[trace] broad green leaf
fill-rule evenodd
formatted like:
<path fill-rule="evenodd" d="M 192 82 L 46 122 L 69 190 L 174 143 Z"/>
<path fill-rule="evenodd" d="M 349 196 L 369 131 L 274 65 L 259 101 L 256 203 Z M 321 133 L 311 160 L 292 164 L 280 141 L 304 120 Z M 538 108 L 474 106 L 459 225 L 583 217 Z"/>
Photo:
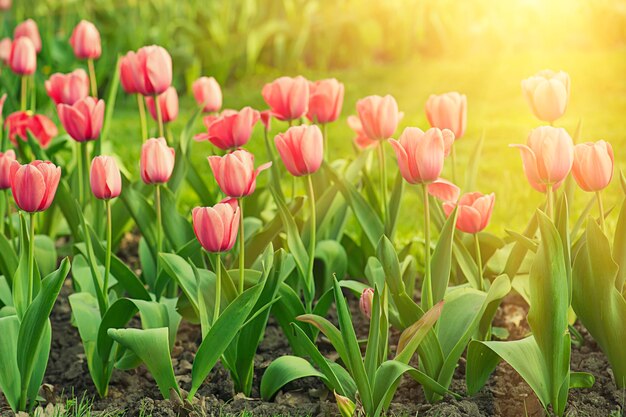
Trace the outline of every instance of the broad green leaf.
<path fill-rule="evenodd" d="M 0 367 L 0 390 L 4 395 L 9 405 L 13 411 L 17 411 L 19 404 L 21 380 L 20 373 L 17 362 L 17 342 L 20 325 L 19 319 L 15 314 L 10 316 L 0 317 L 0 333 L 2 336 L 0 339 L 0 363 L 3 363 Z"/>
<path fill-rule="evenodd" d="M 423 315 L 420 319 L 403 331 L 398 342 L 397 352 L 395 360 L 404 363 L 408 363 L 422 341 L 440 317 L 444 304 L 442 300 L 434 306 Z"/>
<path fill-rule="evenodd" d="M 510 254 L 505 267 L 505 272 L 512 281 L 514 279 L 528 251 L 527 247 L 524 243 L 516 242 Z M 533 215 L 529 221 L 523 234 L 527 238 L 532 240 L 534 238 L 538 225 L 537 216 Z"/>
<path fill-rule="evenodd" d="M 323 273 L 318 273 L 314 274 L 318 277 L 318 282 L 316 282 L 316 289 L 319 294 L 323 293 L 332 287 L 333 278 L 335 275 L 339 281 L 346 276 L 348 263 L 346 251 L 339 242 L 332 240 L 317 241 L 315 253 L 315 258 L 323 263 Z M 320 276 L 322 281 L 319 281 Z"/>
<path fill-rule="evenodd" d="M 164 269 L 177 283 L 187 297 L 194 311 L 199 315 L 198 302 L 198 284 L 192 267 L 189 263 L 176 254 L 160 253 L 161 264 Z"/>
<path fill-rule="evenodd" d="M 318 377 L 325 381 L 326 379 L 325 375 L 312 366 L 307 360 L 294 356 L 283 356 L 274 360 L 268 367 L 264 373 L 261 382 L 260 390 L 261 396 L 265 401 L 269 401 L 274 396 L 278 390 L 288 383 L 297 379 L 308 377 Z"/>
<path fill-rule="evenodd" d="M 141 232 L 142 236 L 147 242 L 153 253 L 154 254 L 156 246 L 156 235 L 155 224 L 156 214 L 152 204 L 148 202 L 145 196 L 131 186 L 127 180 L 123 182 L 124 192 L 120 194 L 120 198 L 123 202 Z"/>
<path fill-rule="evenodd" d="M 163 213 L 168 213 L 163 218 L 163 229 L 164 236 L 171 244 L 173 248 L 177 251 L 186 245 L 186 243 L 195 237 L 193 229 L 189 221 L 178 213 L 176 197 L 167 187 L 161 187 L 161 200 Z"/>
<path fill-rule="evenodd" d="M 615 230 L 613 245 L 613 258 L 619 266 L 618 273 L 615 282 L 615 288 L 620 292 L 622 292 L 626 283 L 626 198 L 622 204 L 622 205 Z"/>
<path fill-rule="evenodd" d="M 19 260 L 18 256 L 15 252 L 11 243 L 4 235 L 5 234 L 0 233 L 0 274 L 4 276 L 7 280 L 9 287 L 12 283 L 12 279 L 18 266 Z"/>
<path fill-rule="evenodd" d="M 432 303 L 437 303 L 443 299 L 449 282 L 451 267 L 453 245 L 455 233 L 455 227 L 457 215 L 456 207 L 446 221 L 442 229 L 434 251 L 432 255 L 431 266 L 431 274 L 433 298 Z"/>

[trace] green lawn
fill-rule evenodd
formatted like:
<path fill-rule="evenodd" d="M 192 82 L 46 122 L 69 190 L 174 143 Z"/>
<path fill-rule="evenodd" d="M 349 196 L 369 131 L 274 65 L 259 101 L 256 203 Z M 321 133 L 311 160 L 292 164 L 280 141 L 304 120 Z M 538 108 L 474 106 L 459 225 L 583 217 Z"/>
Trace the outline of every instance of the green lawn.
<path fill-rule="evenodd" d="M 520 92 L 520 80 L 544 68 L 563 69 L 569 73 L 572 81 L 570 104 L 565 115 L 555 125 L 565 127 L 573 136 L 580 119 L 583 127 L 581 141 L 606 139 L 612 143 L 616 157 L 616 176 L 611 186 L 604 193 L 605 207 L 613 207 L 621 201 L 622 196 L 617 178 L 626 161 L 623 149 L 626 144 L 626 76 L 626 48 L 600 51 L 502 52 L 498 55 L 474 56 L 457 61 L 453 59 L 415 59 L 410 62 L 386 66 L 379 65 L 325 73 L 302 71 L 310 79 L 336 77 L 346 85 L 346 95 L 342 119 L 329 127 L 331 158 L 345 157 L 353 155 L 351 140 L 353 136 L 345 121 L 346 117 L 355 112 L 355 103 L 359 98 L 372 94 L 393 94 L 405 116 L 400 128 L 408 126 L 428 127 L 423 108 L 429 94 L 456 90 L 468 96 L 468 128 L 465 136 L 457 142 L 457 165 L 462 173 L 482 132 L 485 136 L 476 189 L 484 193 L 495 192 L 497 197 L 492 223 L 488 230 L 500 235 L 507 229 L 520 230 L 543 199 L 542 195 L 532 189 L 526 182 L 518 150 L 509 148 L 508 143 L 525 143 L 529 130 L 541 124 L 530 112 Z M 136 170 L 138 166 L 139 139 L 135 101 L 120 96 L 110 134 L 117 153 L 122 154 L 129 167 Z M 238 108 L 248 105 L 262 109 L 266 107 L 260 93 L 262 85 L 280 74 L 267 71 L 224 88 L 224 108 Z M 417 192 L 411 190 L 405 194 L 399 229 L 399 238 L 410 238 L 423 229 Z M 209 143 L 194 144 L 194 160 L 208 177 L 213 176 L 204 158 L 212 150 Z M 196 107 L 188 96 L 182 100 L 179 120 L 171 127 L 175 133 L 180 131 Z M 263 162 L 265 156 L 260 123 L 248 148 Z M 580 212 L 592 195 L 576 190 L 574 211 Z M 392 180 L 396 172 L 390 145 L 387 149 Z M 287 125 L 274 121 L 272 134 L 285 129 Z M 196 204 L 191 194 L 183 204 Z M 203 131 L 199 120 L 195 132 Z M 608 224 L 615 224 L 615 213 Z"/>

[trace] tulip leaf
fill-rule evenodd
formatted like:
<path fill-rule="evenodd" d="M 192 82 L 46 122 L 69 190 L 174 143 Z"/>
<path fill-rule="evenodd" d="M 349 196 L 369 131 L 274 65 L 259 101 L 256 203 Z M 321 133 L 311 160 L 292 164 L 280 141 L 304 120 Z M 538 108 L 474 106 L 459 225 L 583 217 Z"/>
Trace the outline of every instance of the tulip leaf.
<path fill-rule="evenodd" d="M 319 377 L 326 382 L 326 376 L 315 368 L 306 360 L 299 357 L 286 355 L 275 359 L 268 367 L 264 373 L 261 383 L 260 390 L 261 396 L 265 401 L 269 401 L 276 393 L 278 390 L 288 383 L 297 379 L 308 377 Z"/>
<path fill-rule="evenodd" d="M 186 218 L 178 214 L 176 198 L 174 194 L 167 187 L 161 187 L 161 200 L 163 213 L 168 213 L 163 218 L 163 222 L 164 234 L 166 238 L 171 244 L 173 248 L 177 251 L 184 247 L 187 242 L 195 238 L 194 232 L 192 226 Z"/>
<path fill-rule="evenodd" d="M 332 287 L 332 281 L 334 275 L 340 280 L 346 276 L 347 270 L 347 254 L 344 248 L 339 242 L 332 240 L 323 240 L 317 242 L 315 253 L 315 258 L 321 261 L 323 268 L 323 273 L 318 273 L 314 274 L 323 282 L 316 282 L 316 289 L 318 293 L 322 293 Z"/>
<path fill-rule="evenodd" d="M 0 274 L 4 276 L 7 280 L 8 286 L 12 285 L 12 279 L 18 267 L 19 258 L 14 249 L 11 243 L 5 236 L 3 233 L 0 233 Z"/>
<path fill-rule="evenodd" d="M 456 207 L 444 224 L 432 256 L 431 265 L 431 272 L 433 299 L 432 302 L 437 303 L 443 299 L 449 282 L 451 267 L 453 245 L 455 233 L 455 227 L 457 215 Z"/>
<path fill-rule="evenodd" d="M 20 328 L 20 323 L 17 315 L 8 315 L 10 316 L 0 317 L 0 333 L 2 336 L 0 339 L 0 363 L 3 363 L 0 367 L 0 389 L 12 410 L 16 412 L 19 405 L 21 380 L 20 373 L 17 362 L 17 340 Z"/>
<path fill-rule="evenodd" d="M 199 315 L 198 300 L 198 284 L 192 267 L 189 263 L 176 254 L 162 253 L 160 254 L 161 264 L 164 269 L 176 282 L 180 287 L 185 295 L 188 299 L 194 311 Z"/>
<path fill-rule="evenodd" d="M 393 240 L 400 211 L 402 197 L 404 189 L 404 179 L 399 171 L 396 176 L 389 200 L 387 211 L 388 215 L 385 224 L 385 235 L 389 236 L 389 238 Z"/>
<path fill-rule="evenodd" d="M 119 88 L 120 78 L 120 73 L 119 69 L 121 57 L 118 54 L 115 64 L 111 80 L 109 81 L 108 88 L 107 98 L 105 102 L 106 104 L 106 108 L 100 136 L 99 140 L 96 142 L 100 144 L 106 142 L 115 106 L 117 94 Z"/>
<path fill-rule="evenodd" d="M 615 231 L 613 246 L 613 258 L 619 267 L 615 282 L 615 287 L 619 292 L 623 292 L 626 282 L 626 198 L 622 204 Z"/>
<path fill-rule="evenodd" d="M 120 194 L 120 198 L 140 230 L 142 237 L 146 240 L 154 255 L 156 250 L 156 234 L 154 222 L 156 218 L 156 214 L 152 204 L 150 204 L 144 195 L 132 187 L 127 180 L 123 182 L 124 192 Z"/>
<path fill-rule="evenodd" d="M 466 190 L 472 190 L 476 189 L 475 185 L 478 172 L 485 135 L 485 129 L 483 129 L 479 139 L 476 143 L 473 151 L 471 156 L 468 161 L 465 189 Z"/>

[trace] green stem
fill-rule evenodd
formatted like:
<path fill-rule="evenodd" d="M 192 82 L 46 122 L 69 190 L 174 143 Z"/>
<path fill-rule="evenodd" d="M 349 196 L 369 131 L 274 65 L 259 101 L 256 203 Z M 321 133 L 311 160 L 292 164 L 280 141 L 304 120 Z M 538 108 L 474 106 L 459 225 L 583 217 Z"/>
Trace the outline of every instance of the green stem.
<path fill-rule="evenodd" d="M 221 268 L 222 270 L 221 261 L 221 252 L 216 254 L 217 259 L 216 264 L 216 269 L 215 298 L 213 318 L 213 325 L 216 322 L 220 314 L 221 289 Z"/>
<path fill-rule="evenodd" d="M 111 207 L 110 200 L 105 200 L 106 214 L 106 247 L 105 270 L 104 281 L 103 285 L 103 289 L 104 299 L 107 306 L 108 304 L 108 288 L 110 273 L 111 256 L 112 248 L 112 230 Z"/>
<path fill-rule="evenodd" d="M 78 198 L 80 207 L 83 208 L 84 204 L 83 199 L 84 192 L 83 191 L 84 186 L 83 181 L 83 172 L 82 159 L 81 152 L 82 152 L 81 148 L 82 144 L 80 142 L 76 142 L 76 156 L 78 176 Z"/>
<path fill-rule="evenodd" d="M 384 147 L 384 143 L 381 141 L 378 146 L 379 167 L 381 186 L 381 191 L 382 215 L 383 225 L 386 221 L 387 215 L 387 181 L 386 168 Z"/>
<path fill-rule="evenodd" d="M 600 223 L 603 234 L 606 230 L 605 219 L 605 215 L 602 198 L 601 197 L 601 193 L 600 191 L 596 191 L 596 196 L 598 204 L 600 217 Z"/>
<path fill-rule="evenodd" d="M 27 108 L 27 97 L 28 77 L 24 75 L 24 76 L 21 77 L 21 108 L 20 106 L 21 111 L 25 111 Z"/>
<path fill-rule="evenodd" d="M 424 263 L 425 261 L 424 270 L 424 278 L 422 288 L 422 302 L 424 309 L 429 310 L 433 305 L 433 297 L 431 277 L 431 269 L 430 260 L 431 256 L 430 249 L 430 213 L 429 196 L 427 186 L 427 184 L 422 184 L 424 207 L 424 232 L 425 248 Z"/>
<path fill-rule="evenodd" d="M 35 213 L 29 213 L 29 218 L 30 222 L 29 227 L 29 237 L 28 260 L 28 275 L 29 279 L 28 284 L 28 304 L 29 306 L 33 299 L 34 273 L 34 246 L 35 230 L 35 226 L 34 217 Z"/>
<path fill-rule="evenodd" d="M 98 97 L 97 86 L 96 76 L 94 64 L 93 59 L 89 58 L 88 61 L 89 78 L 90 80 L 91 95 L 95 98 L 97 98 Z"/>
<path fill-rule="evenodd" d="M 11 208 L 10 199 L 11 195 L 10 193 L 10 189 L 5 189 L 6 216 L 6 221 L 7 221 L 5 225 L 6 229 L 6 234 L 10 241 L 15 250 L 15 243 L 13 240 L 13 229 L 11 219 Z"/>
<path fill-rule="evenodd" d="M 83 185 L 82 190 L 83 195 L 81 197 L 84 204 L 81 205 L 84 209 L 87 204 L 88 200 L 88 195 L 89 173 L 88 150 L 88 142 L 81 142 L 80 145 L 81 150 L 82 168 L 82 181 Z"/>
<path fill-rule="evenodd" d="M 308 311 L 312 309 L 312 304 L 315 293 L 314 275 L 313 273 L 316 244 L 316 209 L 314 189 L 311 175 L 307 175 L 307 194 L 310 204 L 310 230 L 309 237 L 310 235 L 309 248 L 309 256 L 307 270 L 307 294 L 308 292 L 307 303 Z"/>
<path fill-rule="evenodd" d="M 325 122 L 322 126 L 323 131 L 324 143 L 324 158 L 327 162 L 328 160 L 328 124 L 326 123 Z"/>
<path fill-rule="evenodd" d="M 451 156 L 452 176 L 452 182 L 456 184 L 457 183 L 456 174 L 456 148 L 454 142 L 451 147 Z"/>
<path fill-rule="evenodd" d="M 243 293 L 244 289 L 245 279 L 245 246 L 244 223 L 244 215 L 243 198 L 239 198 L 240 219 L 239 230 L 239 270 L 240 274 L 239 279 L 239 294 Z"/>
<path fill-rule="evenodd" d="M 478 233 L 474 233 L 474 239 L 476 254 L 476 260 L 478 268 L 479 288 L 479 290 L 483 291 L 484 290 L 483 279 L 483 269 L 481 253 L 479 240 L 478 235 Z"/>
<path fill-rule="evenodd" d="M 161 201 L 160 190 L 161 184 L 155 184 L 155 202 L 156 212 L 157 220 L 156 218 L 157 226 L 157 237 L 156 259 L 156 279 L 158 280 L 160 273 L 160 265 L 159 254 L 162 250 L 162 224 Z"/>
<path fill-rule="evenodd" d="M 554 220 L 554 209 L 553 194 L 554 194 L 552 185 L 551 184 L 547 184 L 546 189 L 546 200 L 547 198 L 546 207 L 546 211 L 548 216 L 553 220 Z"/>
<path fill-rule="evenodd" d="M 164 137 L 164 127 L 163 123 L 162 112 L 158 95 L 155 95 L 154 98 L 155 107 L 157 115 L 158 126 L 159 130 L 159 137 Z"/>
<path fill-rule="evenodd" d="M 137 94 L 137 102 L 139 111 L 141 130 L 142 137 L 142 141 L 147 140 L 148 136 L 147 121 L 146 117 L 145 104 L 144 98 L 141 94 Z"/>

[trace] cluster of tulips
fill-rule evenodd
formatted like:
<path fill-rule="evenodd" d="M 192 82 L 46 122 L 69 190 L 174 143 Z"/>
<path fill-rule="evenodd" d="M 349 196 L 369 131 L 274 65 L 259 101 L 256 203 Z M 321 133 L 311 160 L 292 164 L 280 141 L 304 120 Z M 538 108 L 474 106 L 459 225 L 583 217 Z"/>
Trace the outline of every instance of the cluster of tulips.
<path fill-rule="evenodd" d="M 21 78 L 21 108 L 5 118 L 0 160 L 3 230 L 0 240 L 0 362 L 7 366 L 0 374 L 0 390 L 13 410 L 34 409 L 50 352 L 51 330 L 49 315 L 71 267 L 73 323 L 80 333 L 89 370 L 98 394 L 106 397 L 112 372 L 146 365 L 165 398 L 179 397 L 191 402 L 218 360 L 229 371 L 236 391 L 251 396 L 256 352 L 271 314 L 277 320 L 295 355 L 277 358 L 265 371 L 259 387 L 262 398 L 269 400 L 286 384 L 301 377 L 318 377 L 334 393 L 341 415 L 380 416 L 388 407 L 403 375 L 420 383 L 429 402 L 460 396 L 449 388 L 459 360 L 466 353 L 468 395 L 480 390 L 499 361 L 508 361 L 531 386 L 546 409 L 563 416 L 569 388 L 593 385 L 593 375 L 570 371 L 569 361 L 574 320 L 578 317 L 606 353 L 619 388 L 626 386 L 626 355 L 621 346 L 626 337 L 626 208 L 621 209 L 612 244 L 609 240 L 601 194 L 612 180 L 614 159 L 611 145 L 604 141 L 576 144 L 566 130 L 552 125 L 566 110 L 570 87 L 567 73 L 544 71 L 522 82 L 523 93 L 537 118 L 551 125 L 532 129 L 526 145 L 517 145 L 530 186 L 547 196 L 523 232 L 500 238 L 487 233 L 496 195 L 461 191 L 454 142 L 466 136 L 467 98 L 456 92 L 428 97 L 425 108 L 430 129 L 408 127 L 393 140 L 403 115 L 392 95 L 361 98 L 348 122 L 354 133 L 355 156 L 331 159 L 328 150 L 329 127 L 341 116 L 345 86 L 333 78 L 312 82 L 300 76 L 278 78 L 261 89 L 269 109 L 222 110 L 222 92 L 215 78 L 201 77 L 191 86 L 198 108 L 178 136 L 166 125 L 179 116 L 178 95 L 172 84 L 172 59 L 164 47 L 146 46 L 120 57 L 106 102 L 99 98 L 94 61 L 102 54 L 98 29 L 90 22 L 80 21 L 69 40 L 77 59 L 87 60 L 87 69 L 51 75 L 44 85 L 66 135 L 61 135 L 52 119 L 37 113 L 29 93 L 36 89 L 33 76 L 42 44 L 35 21 L 29 20 L 16 27 L 13 38 L 0 41 L 1 61 Z M 136 94 L 141 132 L 140 181 L 131 181 L 115 156 L 101 155 L 119 81 L 127 94 Z M 516 341 L 506 341 L 506 331 L 490 324 L 501 301 L 513 288 L 527 299 L 532 336 Z M 201 327 L 202 341 L 194 358 L 191 382 L 181 387 L 174 374 L 170 355 L 182 319 Z M 421 195 L 424 239 L 399 248 L 394 236 L 405 191 Z M 139 231 L 140 272 L 136 273 L 115 254 L 114 248 L 131 228 Z M 353 292 L 370 324 L 366 347 L 359 343 L 344 293 Z M 596 194 L 572 229 L 569 225 L 568 202 L 573 196 L 572 176 L 582 190 Z M 267 162 L 257 165 L 253 154 L 245 149 L 259 120 L 263 129 Z M 183 215 L 176 210 L 183 185 L 194 191 L 202 205 Z M 321 331 L 339 354 L 335 360 L 323 356 L 316 345 Z M 393 148 L 398 168 L 392 188 L 388 176 L 386 148 Z M 63 236 L 71 257 L 58 264 L 54 238 Z M 207 169 L 194 166 L 190 154 L 208 150 L 212 146 Z M 151 138 L 145 108 L 156 122 L 156 137 Z M 339 327 L 325 318 L 334 301 Z M 203 114 L 204 131 L 192 137 L 196 119 Z M 297 178 L 302 177 L 306 198 L 298 195 Z M 141 319 L 141 328 L 127 326 L 135 315 Z M 391 327 L 401 332 L 400 340 L 392 340 Z M 590 215 L 596 200 L 600 211 L 597 218 Z M 420 367 L 408 364 L 417 353 Z M 447 164 L 450 180 L 441 178 Z M 281 127 L 270 141 L 275 123 Z"/>

